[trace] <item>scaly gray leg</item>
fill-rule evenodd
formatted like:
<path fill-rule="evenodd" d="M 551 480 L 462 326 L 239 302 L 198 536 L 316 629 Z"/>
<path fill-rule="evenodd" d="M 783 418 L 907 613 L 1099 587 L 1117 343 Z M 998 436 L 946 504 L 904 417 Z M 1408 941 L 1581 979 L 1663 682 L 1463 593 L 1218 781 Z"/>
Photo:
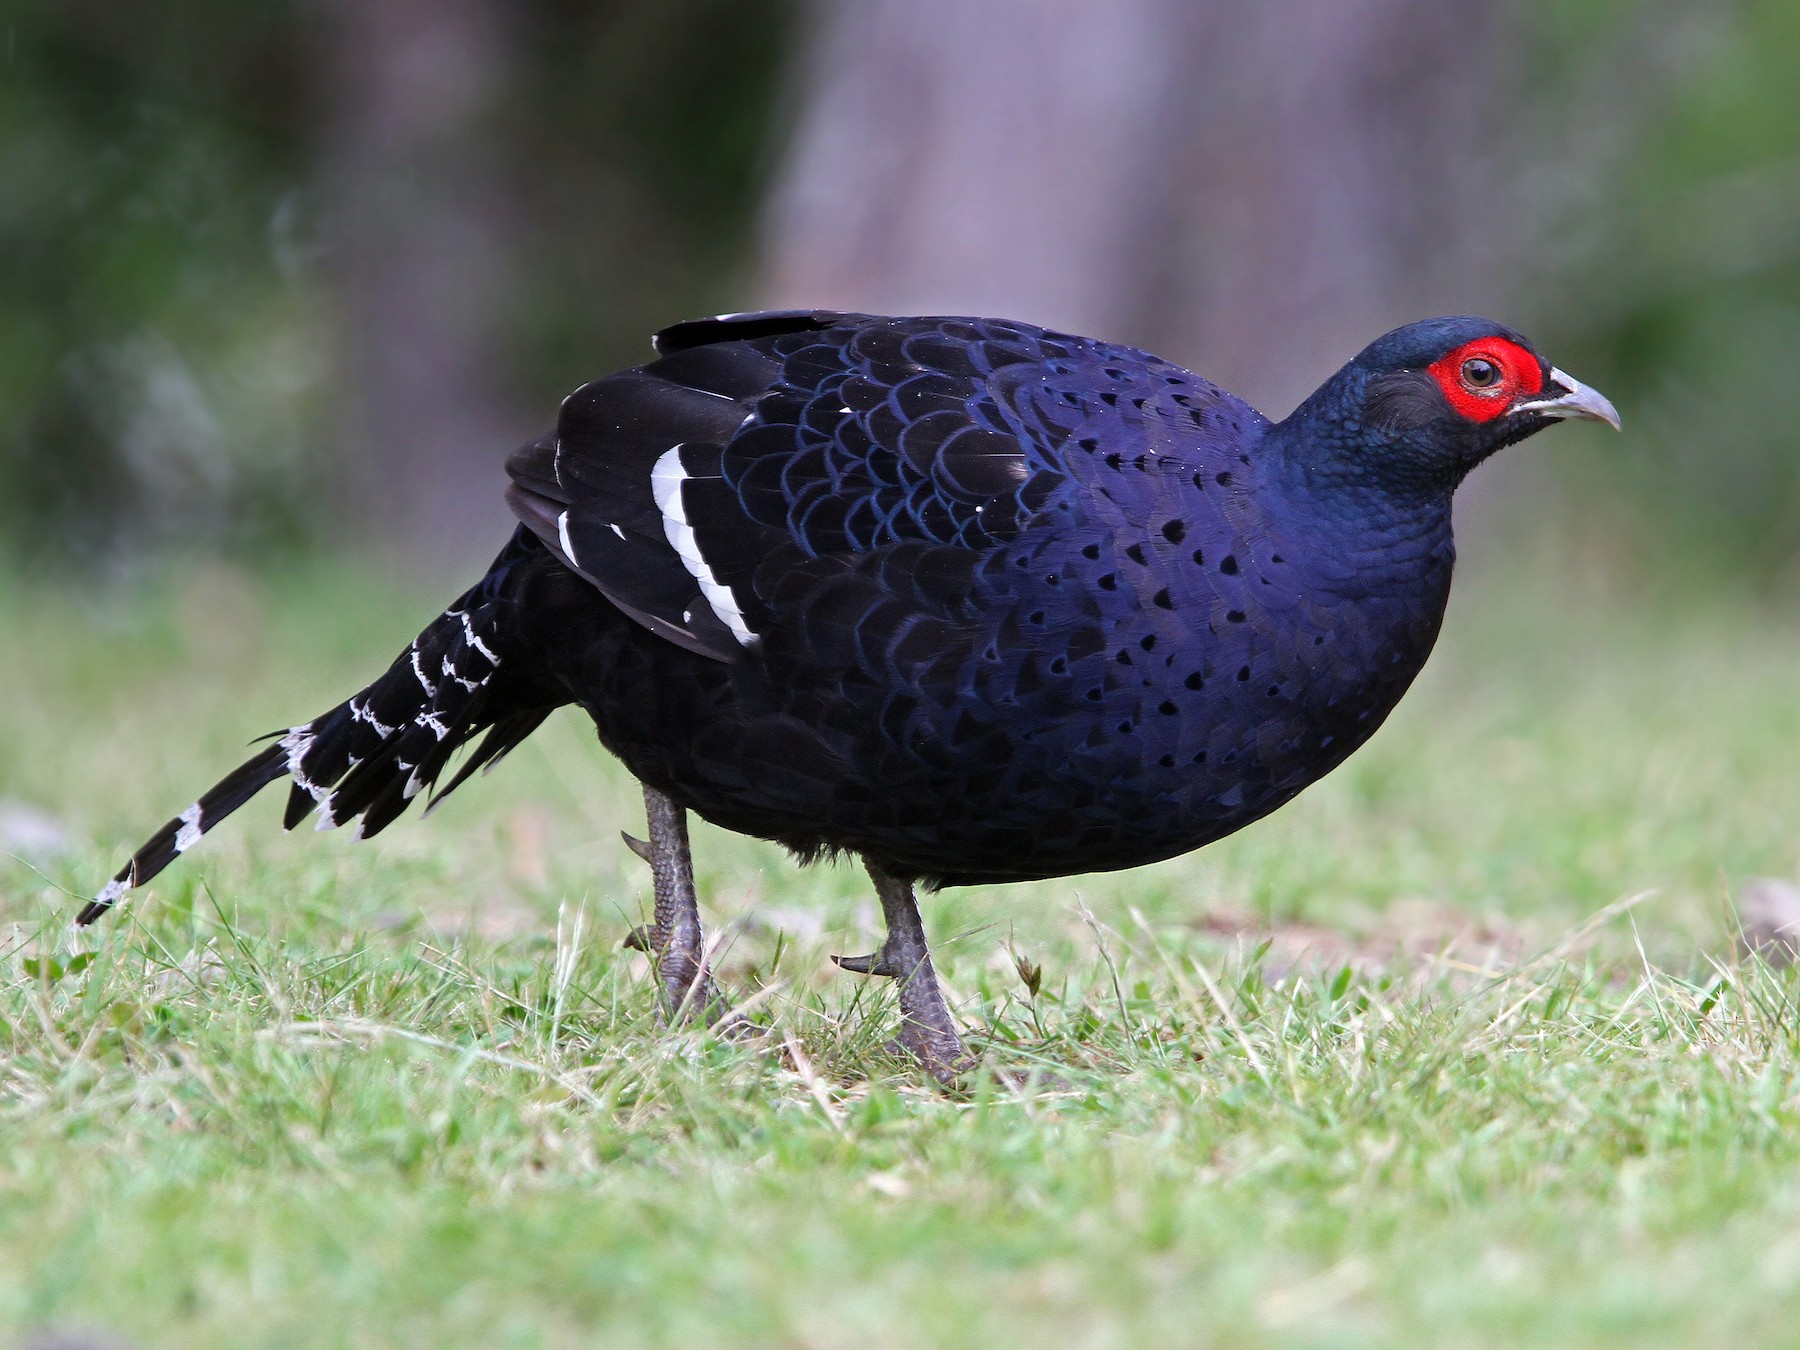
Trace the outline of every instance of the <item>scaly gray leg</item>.
<path fill-rule="evenodd" d="M 728 1014 L 731 1007 L 717 987 L 706 964 L 706 950 L 697 905 L 685 809 L 648 785 L 643 787 L 649 836 L 647 843 L 625 835 L 626 843 L 653 868 L 655 903 L 653 925 L 633 931 L 626 944 L 650 953 L 658 971 L 663 1016 L 673 1025 L 701 1018 L 710 1026 Z"/>
<path fill-rule="evenodd" d="M 898 1044 L 941 1082 L 949 1084 L 975 1063 L 961 1040 L 940 989 L 926 941 L 911 882 L 891 876 L 864 859 L 882 905 L 888 935 L 879 951 L 864 957 L 832 957 L 841 968 L 858 973 L 898 978 L 902 1023 Z"/>

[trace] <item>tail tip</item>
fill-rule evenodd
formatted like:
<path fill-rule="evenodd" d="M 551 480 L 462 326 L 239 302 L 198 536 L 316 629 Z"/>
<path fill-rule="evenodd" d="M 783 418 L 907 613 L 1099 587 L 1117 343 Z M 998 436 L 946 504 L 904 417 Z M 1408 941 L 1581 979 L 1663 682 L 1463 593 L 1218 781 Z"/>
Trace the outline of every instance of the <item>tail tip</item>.
<path fill-rule="evenodd" d="M 109 882 L 94 899 L 81 910 L 75 920 L 76 926 L 90 926 L 122 899 L 129 887 L 128 876 L 119 876 Z"/>

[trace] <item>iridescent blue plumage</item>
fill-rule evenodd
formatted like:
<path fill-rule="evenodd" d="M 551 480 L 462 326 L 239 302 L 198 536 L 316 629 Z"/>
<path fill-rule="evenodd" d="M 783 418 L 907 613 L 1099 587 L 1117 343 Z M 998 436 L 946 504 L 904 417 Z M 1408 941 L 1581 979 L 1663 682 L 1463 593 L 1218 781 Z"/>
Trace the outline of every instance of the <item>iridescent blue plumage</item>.
<path fill-rule="evenodd" d="M 740 339 L 730 321 L 676 330 L 667 356 L 630 378 L 667 381 L 669 413 L 635 421 L 637 471 L 574 474 L 590 487 L 540 495 L 546 455 L 580 466 L 591 444 L 620 468 L 622 420 L 606 380 L 572 398 L 556 437 L 514 459 L 522 515 L 573 564 L 631 607 L 651 605 L 641 546 L 613 526 L 626 517 L 649 522 L 638 534 L 663 560 L 661 621 L 683 629 L 684 648 L 653 640 L 643 623 L 598 624 L 582 694 L 605 739 L 640 777 L 723 825 L 782 840 L 803 853 L 854 849 L 896 874 L 946 882 L 1019 879 L 1134 865 L 1197 847 L 1267 812 L 1332 767 L 1373 731 L 1425 657 L 1441 613 L 1451 562 L 1447 501 L 1404 540 L 1380 532 L 1381 521 L 1330 518 L 1258 412 L 1184 369 L 1133 349 L 991 320 L 793 315 L 793 330 Z M 675 574 L 642 492 L 620 491 L 679 444 L 681 515 L 696 554 L 751 638 L 735 641 L 688 565 Z M 717 439 L 689 438 L 697 389 L 737 394 L 713 415 Z M 1379 543 L 1380 566 L 1359 565 L 1358 549 Z"/>
<path fill-rule="evenodd" d="M 1607 401 L 1543 362 L 1520 336 L 1483 319 L 1431 319 L 1380 338 L 1278 425 L 1202 379 L 1146 352 L 1002 321 L 792 312 L 705 319 L 660 333 L 657 361 L 586 385 L 566 399 L 555 431 L 512 455 L 509 499 L 523 524 L 483 580 L 429 626 L 366 691 L 285 734 L 153 835 L 80 917 L 86 923 L 151 877 L 267 783 L 291 777 L 290 826 L 316 806 L 324 823 L 380 830 L 483 732 L 465 768 L 500 757 L 561 703 L 578 702 L 645 788 L 658 916 L 644 940 L 659 956 L 665 1011 L 719 1018 L 727 1007 L 706 970 L 682 808 L 812 856 L 843 850 L 863 855 L 890 929 L 881 952 L 840 962 L 855 971 L 901 977 L 902 1043 L 943 1078 L 967 1060 L 932 973 L 911 885 L 1020 880 L 1133 866 L 1199 847 L 1274 809 L 1342 761 L 1379 726 L 1426 659 L 1445 608 L 1453 560 L 1450 495 L 1476 462 L 1564 416 L 1618 422 Z"/>

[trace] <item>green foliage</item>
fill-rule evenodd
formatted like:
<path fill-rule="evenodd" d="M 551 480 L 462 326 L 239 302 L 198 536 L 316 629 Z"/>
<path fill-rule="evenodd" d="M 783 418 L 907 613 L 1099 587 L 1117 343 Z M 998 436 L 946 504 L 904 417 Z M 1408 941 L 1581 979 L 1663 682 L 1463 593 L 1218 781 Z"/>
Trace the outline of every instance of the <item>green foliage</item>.
<path fill-rule="evenodd" d="M 511 313 L 516 385 L 536 406 L 551 407 L 577 383 L 645 359 L 647 335 L 678 319 L 714 312 L 748 266 L 756 208 L 778 145 L 777 102 L 798 37 L 794 6 L 787 0 L 633 0 L 601 6 L 541 3 L 521 11 L 512 103 L 504 133 L 514 158 L 508 181 L 530 229 L 518 300 Z"/>
<path fill-rule="evenodd" d="M 26 0 L 7 8 L 0 106 L 0 541 L 22 552 L 47 545 L 111 559 L 176 538 L 217 545 L 248 533 L 277 543 L 297 533 L 299 458 L 316 422 L 306 350 L 316 342 L 305 300 L 279 273 L 272 234 L 292 191 L 305 140 L 292 112 L 298 75 L 291 9 L 284 5 L 107 7 Z"/>
<path fill-rule="evenodd" d="M 328 124 L 338 109 L 328 13 L 284 0 L 238 5 L 199 0 L 150 7 L 28 0 L 9 6 L 0 39 L 0 555 L 56 568 L 74 556 L 112 567 L 161 550 L 271 555 L 318 536 L 344 470 L 336 450 L 331 210 Z M 524 406 L 542 408 L 600 370 L 641 358 L 645 334 L 677 317 L 711 309 L 742 255 L 763 171 L 790 20 L 784 0 L 637 0 L 594 8 L 542 1 L 497 9 L 506 52 L 489 131 L 503 143 L 516 300 L 492 319 L 516 365 L 497 381 Z"/>
<path fill-rule="evenodd" d="M 1614 396 L 1624 415 L 1629 451 L 1569 464 L 1567 488 L 1595 534 L 1608 534 L 1630 554 L 1654 560 L 1675 558 L 1761 586 L 1794 584 L 1800 548 L 1800 406 L 1790 366 L 1800 342 L 1800 85 L 1792 77 L 1792 54 L 1800 43 L 1800 10 L 1779 0 L 1751 0 L 1722 7 L 1557 5 L 1543 7 L 1556 39 L 1544 48 L 1573 47 L 1574 57 L 1550 61 L 1553 106 L 1570 108 L 1577 121 L 1558 134 L 1613 145 L 1614 167 L 1565 192 L 1565 210 L 1531 247 L 1546 324 L 1571 336 L 1565 364 Z M 1558 150 L 1548 128 L 1540 152 L 1552 171 Z M 1587 110 L 1587 126 L 1574 89 L 1605 105 Z"/>

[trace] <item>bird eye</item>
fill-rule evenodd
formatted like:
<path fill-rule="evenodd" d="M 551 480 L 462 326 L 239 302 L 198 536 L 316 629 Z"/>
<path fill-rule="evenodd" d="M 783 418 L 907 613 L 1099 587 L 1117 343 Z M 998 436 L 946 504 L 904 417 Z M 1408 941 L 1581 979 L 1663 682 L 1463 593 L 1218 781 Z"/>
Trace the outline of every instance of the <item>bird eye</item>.
<path fill-rule="evenodd" d="M 1501 371 L 1496 362 L 1484 357 L 1473 357 L 1462 363 L 1461 372 L 1463 381 L 1473 389 L 1488 389 L 1496 385 L 1501 379 Z"/>

